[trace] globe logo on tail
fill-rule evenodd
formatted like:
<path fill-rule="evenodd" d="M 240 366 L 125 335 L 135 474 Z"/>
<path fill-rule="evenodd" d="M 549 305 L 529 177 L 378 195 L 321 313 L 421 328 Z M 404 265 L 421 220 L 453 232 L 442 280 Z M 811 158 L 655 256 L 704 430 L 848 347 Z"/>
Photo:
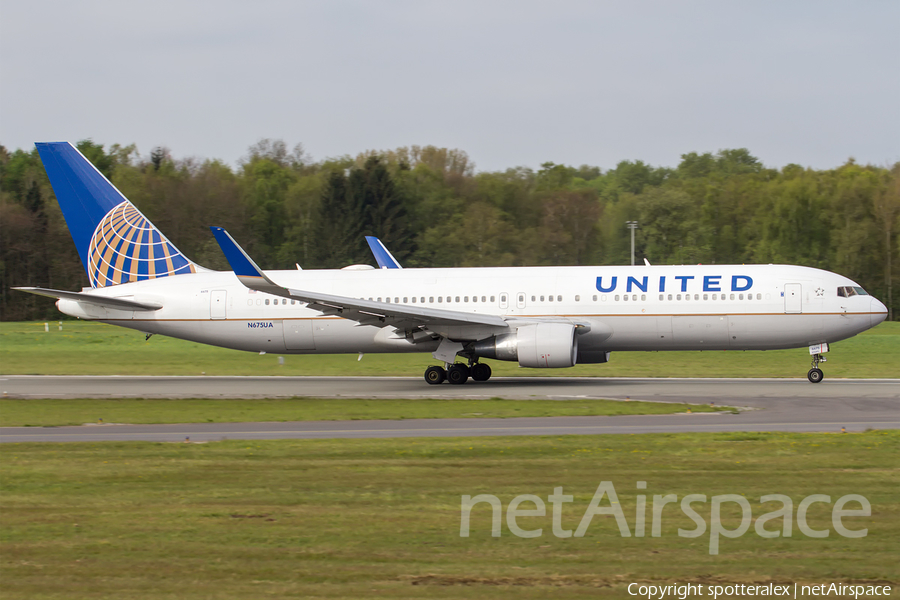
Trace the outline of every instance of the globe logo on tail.
<path fill-rule="evenodd" d="M 124 201 L 112 209 L 97 226 L 91 239 L 88 254 L 88 272 L 92 287 L 103 287 L 178 274 L 196 272 L 195 265 L 176 249 L 135 206 L 128 201 Z"/>

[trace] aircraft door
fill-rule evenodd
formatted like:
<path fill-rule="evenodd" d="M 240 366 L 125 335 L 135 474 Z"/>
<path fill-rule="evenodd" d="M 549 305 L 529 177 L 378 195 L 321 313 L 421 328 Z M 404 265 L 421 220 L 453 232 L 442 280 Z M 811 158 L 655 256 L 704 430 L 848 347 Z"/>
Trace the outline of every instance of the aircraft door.
<path fill-rule="evenodd" d="M 283 334 L 286 350 L 314 350 L 316 349 L 313 331 L 313 322 L 309 319 L 285 319 L 283 322 Z"/>
<path fill-rule="evenodd" d="M 795 283 L 789 283 L 784 285 L 784 307 L 785 313 L 802 313 L 802 288 L 801 284 Z"/>
<path fill-rule="evenodd" d="M 227 291 L 223 290 L 212 290 L 210 293 L 210 319 L 216 320 L 226 318 L 226 309 Z"/>

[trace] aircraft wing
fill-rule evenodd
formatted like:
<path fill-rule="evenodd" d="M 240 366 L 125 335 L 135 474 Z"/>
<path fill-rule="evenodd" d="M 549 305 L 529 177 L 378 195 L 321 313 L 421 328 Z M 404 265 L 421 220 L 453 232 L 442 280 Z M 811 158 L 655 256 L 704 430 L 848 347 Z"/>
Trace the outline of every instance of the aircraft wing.
<path fill-rule="evenodd" d="M 161 304 L 145 302 L 139 302 L 122 298 L 109 297 L 89 293 L 65 291 L 35 287 L 14 287 L 13 289 L 39 295 L 58 299 L 63 298 L 80 302 L 88 303 L 108 308 L 119 310 L 144 311 L 153 311 L 163 308 Z"/>
<path fill-rule="evenodd" d="M 456 311 L 372 301 L 348 297 L 285 288 L 270 280 L 255 263 L 234 240 L 227 231 L 220 227 L 210 227 L 238 279 L 247 287 L 258 291 L 307 303 L 308 307 L 326 314 L 339 316 L 365 325 L 388 326 L 405 329 L 484 326 L 508 329 L 508 324 L 500 316 L 468 313 Z"/>
<path fill-rule="evenodd" d="M 402 269 L 402 267 L 380 240 L 376 237 L 372 236 L 364 236 L 378 264 L 379 268 L 384 269 Z"/>

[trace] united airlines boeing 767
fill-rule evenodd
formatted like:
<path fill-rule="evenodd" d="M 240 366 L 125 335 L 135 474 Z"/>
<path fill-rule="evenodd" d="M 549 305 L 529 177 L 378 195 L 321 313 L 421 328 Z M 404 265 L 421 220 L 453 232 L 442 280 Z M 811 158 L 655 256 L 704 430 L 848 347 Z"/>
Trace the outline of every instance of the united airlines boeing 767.
<path fill-rule="evenodd" d="M 297 354 L 430 352 L 438 363 L 424 371 L 427 383 L 487 381 L 492 371 L 482 359 L 513 361 L 530 368 L 566 368 L 576 364 L 606 363 L 613 351 L 710 350 L 758 350 L 808 347 L 813 361 L 807 378 L 816 384 L 824 377 L 819 365 L 831 344 L 871 328 L 886 319 L 886 307 L 845 276 L 819 269 L 785 265 L 636 266 L 403 269 L 384 247 L 369 240 L 383 269 L 357 265 L 338 270 L 262 271 L 223 228 L 211 228 L 233 270 L 217 273 L 190 261 L 70 143 L 37 143 L 38 150 L 92 286 L 76 292 L 29 287 L 15 289 L 57 298 L 58 310 L 71 316 L 238 350 Z"/>

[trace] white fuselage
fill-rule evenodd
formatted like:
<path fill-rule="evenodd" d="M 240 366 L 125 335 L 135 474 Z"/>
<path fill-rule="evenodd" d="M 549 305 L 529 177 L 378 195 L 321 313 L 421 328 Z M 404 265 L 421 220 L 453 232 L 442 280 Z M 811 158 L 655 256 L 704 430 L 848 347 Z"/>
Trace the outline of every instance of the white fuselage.
<path fill-rule="evenodd" d="M 800 347 L 846 339 L 884 320 L 884 305 L 867 295 L 838 297 L 838 287 L 857 285 L 839 274 L 812 268 L 780 265 L 712 265 L 704 266 L 540 267 L 417 269 L 273 271 L 266 274 L 285 287 L 375 301 L 501 316 L 513 323 L 523 320 L 564 319 L 587 326 L 578 340 L 578 351 L 586 363 L 591 353 L 615 351 L 770 349 Z M 325 316 L 297 302 L 244 288 L 233 272 L 200 272 L 89 290 L 96 294 L 164 305 L 157 311 L 121 311 L 61 298 L 56 305 L 66 314 L 158 334 L 246 351 L 309 354 L 318 353 L 431 352 L 438 342 L 415 343 L 394 334 L 394 329 L 363 325 L 337 316 Z M 475 329 L 458 332 L 459 341 L 475 340 L 483 335 Z"/>

